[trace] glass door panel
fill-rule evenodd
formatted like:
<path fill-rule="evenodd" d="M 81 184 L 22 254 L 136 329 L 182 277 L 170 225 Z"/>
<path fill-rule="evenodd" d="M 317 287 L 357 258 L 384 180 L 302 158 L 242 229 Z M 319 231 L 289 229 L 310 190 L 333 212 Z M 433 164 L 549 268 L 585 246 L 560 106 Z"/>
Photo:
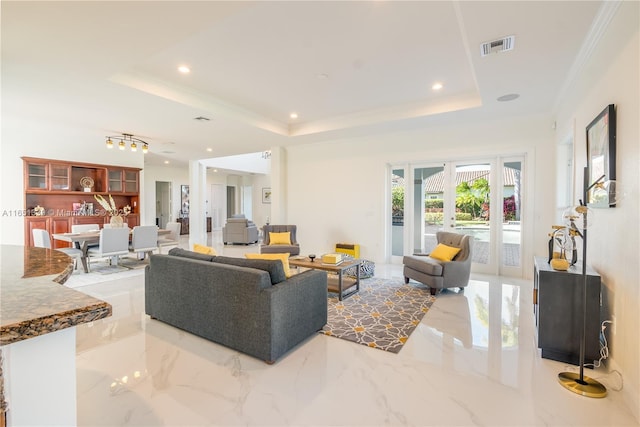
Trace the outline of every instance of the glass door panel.
<path fill-rule="evenodd" d="M 472 251 L 472 259 L 474 263 L 488 265 L 492 262 L 490 207 L 490 199 L 491 163 L 476 163 L 474 164 L 457 164 L 455 168 L 455 183 L 456 187 L 455 208 L 455 214 L 452 219 L 452 223 L 457 232 L 474 236 L 474 243 Z"/>
<path fill-rule="evenodd" d="M 444 227 L 444 205 L 445 189 L 446 182 L 445 177 L 445 168 L 443 164 L 438 166 L 424 167 L 417 167 L 413 169 L 413 244 L 412 248 L 414 253 L 430 253 L 435 247 L 437 243 L 436 236 L 437 231 L 442 231 Z"/>
<path fill-rule="evenodd" d="M 391 202 L 392 214 L 391 239 L 391 252 L 392 256 L 402 257 L 404 254 L 404 220 L 405 196 L 404 169 L 400 168 L 392 169 L 391 178 Z"/>
<path fill-rule="evenodd" d="M 521 266 L 521 223 L 522 201 L 522 160 L 504 162 L 502 184 L 502 198 L 503 204 L 501 230 L 502 238 L 502 266 L 520 268 Z"/>

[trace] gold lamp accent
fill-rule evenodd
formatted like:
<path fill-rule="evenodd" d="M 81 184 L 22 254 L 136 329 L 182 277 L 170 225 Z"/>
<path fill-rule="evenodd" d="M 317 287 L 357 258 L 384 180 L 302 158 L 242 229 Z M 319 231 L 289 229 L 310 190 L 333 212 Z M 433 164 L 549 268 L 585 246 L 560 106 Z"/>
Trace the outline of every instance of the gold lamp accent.
<path fill-rule="evenodd" d="M 572 228 L 583 229 L 577 230 L 581 236 L 583 241 L 582 273 L 583 283 L 582 314 L 583 318 L 579 354 L 579 374 L 572 372 L 561 372 L 558 376 L 559 383 L 565 388 L 575 393 L 586 397 L 599 398 L 604 398 L 607 394 L 607 388 L 597 380 L 584 375 L 587 311 L 587 274 L 586 270 L 587 264 L 587 240 L 588 216 L 590 212 L 586 205 L 586 196 L 591 189 L 599 185 L 605 177 L 604 174 L 592 184 L 584 190 L 584 203 L 581 199 L 580 205 L 570 209 L 562 215 Z"/>
<path fill-rule="evenodd" d="M 120 136 L 107 136 L 106 145 L 108 149 L 112 149 L 114 146 L 114 141 L 118 143 L 119 150 L 125 150 L 128 143 L 132 152 L 136 152 L 140 144 L 143 153 L 146 154 L 149 150 L 149 145 L 147 142 L 135 137 L 131 134 L 124 133 Z"/>

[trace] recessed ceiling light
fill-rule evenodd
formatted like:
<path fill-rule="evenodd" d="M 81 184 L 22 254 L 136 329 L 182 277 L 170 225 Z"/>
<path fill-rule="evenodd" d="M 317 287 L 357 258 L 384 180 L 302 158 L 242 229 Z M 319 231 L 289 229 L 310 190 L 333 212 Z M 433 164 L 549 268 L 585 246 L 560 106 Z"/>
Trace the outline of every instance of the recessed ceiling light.
<path fill-rule="evenodd" d="M 170 163 L 167 159 L 166 161 L 165 159 L 164 164 L 169 164 Z"/>
<path fill-rule="evenodd" d="M 186 74 L 190 72 L 191 71 L 189 67 L 185 65 L 182 65 L 178 67 L 178 71 L 181 73 Z"/>
<path fill-rule="evenodd" d="M 294 112 L 290 114 L 290 118 L 292 119 L 296 119 L 298 118 L 298 114 Z"/>
<path fill-rule="evenodd" d="M 210 148 L 206 148 L 207 153 L 208 152 L 212 152 L 213 150 L 213 149 L 209 147 Z"/>
<path fill-rule="evenodd" d="M 214 169 L 214 173 L 217 173 L 219 171 L 216 169 Z"/>
<path fill-rule="evenodd" d="M 432 85 L 432 90 L 441 90 L 443 88 L 443 84 L 439 82 L 437 82 Z"/>
<path fill-rule="evenodd" d="M 497 100 L 501 102 L 505 102 L 512 101 L 518 98 L 521 95 L 513 93 L 512 94 L 508 94 L 498 97 Z"/>

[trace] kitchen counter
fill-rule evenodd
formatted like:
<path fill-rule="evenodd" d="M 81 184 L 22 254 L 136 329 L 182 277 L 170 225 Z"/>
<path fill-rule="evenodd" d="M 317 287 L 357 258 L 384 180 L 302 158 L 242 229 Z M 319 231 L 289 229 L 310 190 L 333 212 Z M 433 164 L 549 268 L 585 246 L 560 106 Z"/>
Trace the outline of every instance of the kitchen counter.
<path fill-rule="evenodd" d="M 110 316 L 113 310 L 108 303 L 62 285 L 73 271 L 73 260 L 64 253 L 52 249 L 6 245 L 0 246 L 0 409 L 7 407 L 9 425 L 39 424 L 39 420 L 58 421 L 62 424 L 75 423 L 75 389 L 63 391 L 56 389 L 56 378 L 75 378 L 75 326 Z M 45 407 L 40 404 L 40 395 L 48 402 Z"/>

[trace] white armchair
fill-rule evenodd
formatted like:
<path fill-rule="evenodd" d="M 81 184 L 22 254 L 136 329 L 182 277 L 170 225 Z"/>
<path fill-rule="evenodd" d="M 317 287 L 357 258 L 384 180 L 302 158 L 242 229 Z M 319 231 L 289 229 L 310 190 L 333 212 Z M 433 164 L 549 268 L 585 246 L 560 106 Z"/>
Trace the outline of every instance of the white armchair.
<path fill-rule="evenodd" d="M 250 220 L 243 217 L 233 217 L 227 219 L 227 223 L 223 228 L 223 244 L 234 243 L 250 244 L 258 242 L 259 236 L 258 230 L 255 224 Z"/>

